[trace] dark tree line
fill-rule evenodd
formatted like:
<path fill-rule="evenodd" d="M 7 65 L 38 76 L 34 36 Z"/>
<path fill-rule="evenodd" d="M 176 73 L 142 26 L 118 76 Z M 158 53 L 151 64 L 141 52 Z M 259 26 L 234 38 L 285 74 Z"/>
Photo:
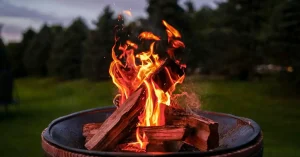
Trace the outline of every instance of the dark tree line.
<path fill-rule="evenodd" d="M 219 2 L 217 9 L 212 9 L 206 6 L 196 10 L 192 2 L 188 1 L 184 6 L 179 5 L 177 0 L 147 0 L 148 5 L 145 11 L 149 14 L 147 19 L 141 18 L 131 22 L 124 27 L 127 38 L 138 43 L 136 36 L 141 32 L 146 30 L 154 32 L 163 38 L 162 43 L 164 42 L 166 35 L 161 21 L 165 20 L 181 32 L 183 40 L 186 45 L 183 57 L 189 68 L 188 73 L 192 73 L 196 69 L 202 68 L 202 72 L 209 73 L 223 74 L 232 78 L 237 78 L 243 80 L 249 80 L 255 73 L 255 67 L 260 64 L 276 64 L 285 67 L 289 66 L 293 67 L 293 72 L 282 72 L 282 76 L 288 81 L 300 85 L 300 57 L 299 52 L 300 29 L 299 25 L 300 21 L 300 1 L 296 0 L 228 0 L 224 2 Z M 93 80 L 100 80 L 109 78 L 108 70 L 111 59 L 111 49 L 114 44 L 114 27 L 125 23 L 107 6 L 97 20 L 93 22 L 96 28 L 91 30 L 86 25 L 82 19 L 78 18 L 68 27 L 44 25 L 39 32 L 35 32 L 29 29 L 23 33 L 23 40 L 19 43 L 9 43 L 6 47 L 8 53 L 11 61 L 14 76 L 21 77 L 30 75 L 41 76 L 54 76 L 63 79 L 74 79 L 83 77 Z M 163 55 L 163 49 L 158 46 L 156 51 Z"/>

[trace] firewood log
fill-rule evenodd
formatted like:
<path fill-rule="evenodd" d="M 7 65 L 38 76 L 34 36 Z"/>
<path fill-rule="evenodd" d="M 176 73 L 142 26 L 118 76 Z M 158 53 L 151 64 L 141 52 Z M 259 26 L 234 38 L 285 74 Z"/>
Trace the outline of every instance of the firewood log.
<path fill-rule="evenodd" d="M 140 134 L 141 134 L 145 133 L 149 142 L 156 141 L 156 142 L 161 141 L 159 142 L 168 141 L 179 141 L 183 140 L 188 133 L 189 132 L 187 128 L 184 127 L 186 126 L 151 126 L 149 127 L 138 127 L 139 129 Z"/>
<path fill-rule="evenodd" d="M 83 135 L 86 139 L 85 138 L 85 142 L 89 141 L 97 132 L 97 130 L 101 127 L 102 123 L 87 123 L 89 124 L 85 124 L 83 127 Z"/>
<path fill-rule="evenodd" d="M 96 134 L 84 145 L 89 150 L 109 151 L 114 149 L 120 141 L 129 136 L 132 130 L 132 129 L 136 128 L 136 124 L 138 123 L 138 117 L 144 108 L 145 102 L 145 87 L 143 83 L 120 107 L 115 110 L 111 116 L 107 119 L 105 121 L 98 130 Z M 145 79 L 153 79 L 158 86 L 164 91 L 168 91 L 168 89 L 174 85 L 172 81 L 167 77 L 171 74 L 172 79 L 179 80 L 184 73 L 179 65 L 172 60 L 168 58 L 150 77 Z"/>
<path fill-rule="evenodd" d="M 182 109 L 175 109 L 171 107 L 167 107 L 165 111 L 166 115 L 166 121 L 167 125 L 171 125 L 178 126 L 176 125 L 185 126 L 190 129 L 190 133 L 188 134 L 184 140 L 186 143 L 194 146 L 200 150 L 202 151 L 206 151 L 215 148 L 219 146 L 219 144 L 218 123 L 212 120 L 194 113 L 187 112 Z"/>

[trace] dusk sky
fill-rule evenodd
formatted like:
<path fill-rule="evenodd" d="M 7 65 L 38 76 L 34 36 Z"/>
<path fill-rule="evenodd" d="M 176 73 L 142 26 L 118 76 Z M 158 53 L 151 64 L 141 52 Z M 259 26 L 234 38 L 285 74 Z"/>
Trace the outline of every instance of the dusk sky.
<path fill-rule="evenodd" d="M 145 9 L 147 6 L 146 0 L 0 0 L 0 23 L 5 25 L 2 30 L 2 35 L 4 42 L 13 41 L 18 41 L 21 39 L 21 35 L 23 31 L 30 27 L 35 30 L 39 30 L 41 26 L 46 22 L 48 24 L 61 24 L 67 27 L 73 19 L 80 16 L 85 20 L 89 27 L 92 27 L 91 21 L 96 19 L 102 11 L 102 10 L 106 5 L 110 5 L 117 15 L 117 13 L 122 13 L 123 10 L 131 10 L 133 17 L 126 16 L 126 20 L 132 20 L 140 16 L 145 17 L 147 16 Z M 197 10 L 203 5 L 207 5 L 214 8 L 216 6 L 214 2 L 219 0 L 192 0 L 194 3 Z M 186 0 L 181 0 L 179 1 L 182 6 Z"/>

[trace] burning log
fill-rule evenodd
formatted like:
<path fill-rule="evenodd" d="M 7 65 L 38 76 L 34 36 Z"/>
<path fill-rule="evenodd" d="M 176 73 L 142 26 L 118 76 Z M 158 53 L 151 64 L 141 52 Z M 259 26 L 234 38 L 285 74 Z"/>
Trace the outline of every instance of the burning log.
<path fill-rule="evenodd" d="M 167 141 L 163 142 L 150 142 L 147 146 L 146 148 L 142 148 L 136 143 L 129 143 L 119 144 L 115 150 L 115 151 L 120 152 L 177 152 L 180 150 L 183 143 L 184 142 L 178 141 Z"/>
<path fill-rule="evenodd" d="M 84 145 L 89 150 L 97 150 L 101 151 L 108 150 L 113 150 L 120 141 L 125 138 L 129 136 L 131 131 L 135 128 L 138 121 L 138 117 L 144 108 L 145 100 L 145 91 L 146 89 L 143 83 L 131 96 L 129 96 L 127 100 L 104 122 L 98 130 L 96 134 Z M 179 80 L 184 73 L 179 65 L 172 60 L 168 58 L 151 76 L 145 79 L 151 79 L 165 92 L 175 84 L 172 81 L 167 79 L 171 74 L 171 78 L 175 80 Z M 177 73 L 173 73 L 174 70 Z"/>
<path fill-rule="evenodd" d="M 166 51 L 169 55 L 167 59 L 163 62 L 159 59 L 159 55 L 154 52 L 155 41 L 151 43 L 149 51 L 135 55 L 135 50 L 139 47 L 134 43 L 128 40 L 125 45 L 116 45 L 118 42 L 113 46 L 112 55 L 113 60 L 110 66 L 109 71 L 114 84 L 118 87 L 119 93 L 114 101 L 118 107 L 108 119 L 97 129 L 89 127 L 90 130 L 94 130 L 91 137 L 91 131 L 84 135 L 92 138 L 86 140 L 85 147 L 89 150 L 110 151 L 116 148 L 118 144 L 131 137 L 135 134 L 137 142 L 131 142 L 121 146 L 120 149 L 124 151 L 134 151 L 138 152 L 143 151 L 167 151 L 166 146 L 170 145 L 172 150 L 179 150 L 183 141 L 196 147 L 201 150 L 207 150 L 215 147 L 218 143 L 218 124 L 210 120 L 191 114 L 179 110 L 166 117 L 165 112 L 165 108 L 171 103 L 171 96 L 177 83 L 182 83 L 184 76 L 184 71 L 185 65 L 180 63 L 180 61 L 175 59 L 174 51 L 179 48 L 184 48 L 184 43 L 177 39 L 182 37 L 177 30 L 163 20 L 168 38 L 168 48 Z M 142 40 L 152 40 L 157 41 L 161 39 L 150 32 L 142 32 L 139 37 Z M 119 57 L 115 52 L 117 47 L 122 53 Z M 140 65 L 137 65 L 136 58 L 140 60 Z M 180 116 L 176 115 L 180 112 Z M 137 150 L 136 145 L 140 150 Z"/>
<path fill-rule="evenodd" d="M 202 151 L 206 151 L 211 149 L 216 148 L 219 146 L 219 140 L 218 127 L 218 123 L 214 122 L 213 121 L 206 118 L 199 116 L 194 115 L 187 117 L 186 121 L 187 121 L 188 126 L 192 128 L 192 130 L 188 137 L 184 140 L 187 143 L 194 146 L 200 150 Z"/>
<path fill-rule="evenodd" d="M 171 125 L 178 126 L 176 125 L 185 126 L 190 129 L 190 132 L 184 140 L 185 143 L 192 145 L 202 151 L 206 151 L 215 148 L 219 146 L 219 144 L 218 123 L 214 121 L 196 114 L 187 112 L 182 109 L 176 109 L 169 107 L 167 107 L 165 111 L 166 115 L 166 124 Z"/>
<path fill-rule="evenodd" d="M 83 127 L 83 135 L 85 138 L 85 142 L 87 142 L 96 134 L 98 129 L 101 127 L 102 123 L 87 123 L 89 124 L 85 124 Z"/>
<path fill-rule="evenodd" d="M 151 142 L 147 145 L 146 150 L 148 152 L 166 152 L 166 150 L 164 146 L 164 142 Z"/>
<path fill-rule="evenodd" d="M 118 145 L 116 150 L 114 151 L 129 152 L 139 152 L 141 153 L 146 152 L 146 149 L 143 149 L 139 147 L 140 146 L 135 144 L 129 143 L 124 143 L 126 144 L 122 144 Z"/>
<path fill-rule="evenodd" d="M 189 132 L 187 128 L 184 127 L 186 126 L 151 126 L 149 127 L 138 127 L 140 134 L 145 133 L 147 136 L 147 138 L 150 143 L 152 142 L 156 142 L 173 141 L 179 141 L 183 140 L 188 133 Z"/>
<path fill-rule="evenodd" d="M 167 152 L 177 152 L 181 150 L 183 145 L 184 145 L 184 142 L 182 141 L 165 141 L 164 144 L 164 148 L 166 151 Z"/>
<path fill-rule="evenodd" d="M 160 146 L 164 147 L 164 151 L 179 151 L 183 144 L 182 140 L 183 141 L 188 144 L 193 146 L 202 151 L 206 151 L 218 147 L 219 143 L 218 127 L 218 123 L 215 122 L 209 119 L 195 114 L 189 113 L 180 108 L 166 107 L 166 123 L 169 125 L 163 126 L 156 126 L 146 127 L 140 126 L 138 127 L 140 134 L 145 133 L 150 143 L 147 147 L 147 151 L 155 150 Z M 83 135 L 86 139 L 86 143 L 94 136 L 101 127 L 102 123 L 90 123 L 83 126 Z M 123 151 L 143 152 L 145 151 L 133 145 L 128 145 L 124 144 L 120 146 L 120 150 Z M 131 133 L 129 130 L 130 137 L 127 136 L 128 140 L 131 141 L 135 138 L 135 129 L 131 129 Z"/>
<path fill-rule="evenodd" d="M 141 149 L 138 145 L 128 144 L 122 144 L 118 145 L 116 151 L 133 152 L 144 152 L 153 150 L 158 151 L 158 149 L 156 149 L 158 146 L 163 147 L 163 150 L 169 152 L 176 152 L 180 150 L 183 144 L 182 139 L 183 141 L 188 134 L 189 134 L 189 130 L 184 126 L 160 126 L 144 127 L 140 126 L 139 129 L 141 135 L 144 131 L 145 132 L 150 143 L 147 147 L 147 149 Z M 102 123 L 88 123 L 83 126 L 83 135 L 86 139 L 85 141 L 86 143 L 96 134 L 98 129 L 101 127 Z M 135 132 L 133 131 L 126 141 L 132 141 L 136 138 L 135 136 Z"/>
<path fill-rule="evenodd" d="M 140 134 L 145 133 L 149 142 L 146 150 L 132 144 L 123 144 L 119 145 L 119 150 L 122 151 L 139 152 L 162 151 L 173 152 L 179 151 L 184 143 L 193 146 L 202 151 L 206 151 L 215 148 L 219 146 L 218 123 L 214 122 L 211 120 L 201 116 L 187 112 L 182 109 L 167 107 L 166 112 L 167 117 L 166 118 L 168 125 L 164 126 L 153 126 L 147 127 L 141 126 L 137 127 L 139 130 Z M 83 126 L 83 136 L 86 137 L 86 143 L 96 134 L 100 127 L 101 127 L 102 123 L 90 123 Z M 135 138 L 135 128 L 130 131 L 131 136 L 127 137 L 127 141 L 133 141 Z"/>
<path fill-rule="evenodd" d="M 119 141 L 123 139 L 130 134 L 131 130 L 135 128 L 137 121 L 138 123 L 138 118 L 137 118 L 140 114 L 140 113 L 143 108 L 143 100 L 144 87 L 142 87 L 137 90 L 125 101 L 123 105 L 119 106 L 121 107 L 115 110 L 111 116 L 107 119 L 105 121 L 97 131 L 97 132 L 85 145 L 86 148 L 90 150 L 112 150 L 117 145 Z"/>

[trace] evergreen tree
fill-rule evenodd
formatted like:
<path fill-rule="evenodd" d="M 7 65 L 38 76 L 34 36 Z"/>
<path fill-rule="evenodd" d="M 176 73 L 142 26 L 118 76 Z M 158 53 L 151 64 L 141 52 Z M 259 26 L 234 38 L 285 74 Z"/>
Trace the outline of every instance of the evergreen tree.
<path fill-rule="evenodd" d="M 85 50 L 84 58 L 82 66 L 82 71 L 85 77 L 86 77 L 91 80 L 109 79 L 109 67 L 111 60 L 112 62 L 111 54 L 111 50 L 114 44 L 114 29 L 118 22 L 117 18 L 114 18 L 114 14 L 112 10 L 111 10 L 109 6 L 107 6 L 104 10 L 103 14 L 99 16 L 98 21 L 97 21 L 93 23 L 97 26 L 95 30 L 90 31 L 85 47 L 86 51 Z"/>
<path fill-rule="evenodd" d="M 165 30 L 162 24 L 162 20 L 165 20 L 181 32 L 189 30 L 189 21 L 185 18 L 187 18 L 187 15 L 184 9 L 178 4 L 178 0 L 165 0 L 161 1 L 155 0 L 148 0 L 148 6 L 146 10 L 149 16 L 148 20 L 149 20 L 152 26 L 152 31 L 156 34 L 161 35 L 165 33 L 164 30 Z"/>
<path fill-rule="evenodd" d="M 7 46 L 7 50 L 11 60 L 12 66 L 13 75 L 16 77 L 23 77 L 27 75 L 27 73 L 23 62 L 24 52 L 28 47 L 31 42 L 34 38 L 36 34 L 30 27 L 29 29 L 24 32 L 22 36 L 22 41 L 19 43 L 9 43 Z"/>
<path fill-rule="evenodd" d="M 208 48 L 211 43 L 217 40 L 211 38 L 210 32 L 215 29 L 215 25 L 212 24 L 215 18 L 214 14 L 214 10 L 206 6 L 204 6 L 199 10 L 194 12 L 190 11 L 188 11 L 193 13 L 191 15 L 190 13 L 191 21 L 191 33 L 192 31 L 191 40 L 192 38 L 191 43 L 188 48 L 191 48 L 191 52 L 189 56 L 189 62 L 188 66 L 193 72 L 195 68 L 204 67 L 208 68 L 208 64 L 212 63 L 215 59 L 216 56 L 211 57 L 209 56 L 213 54 L 211 48 Z M 187 7 L 190 8 L 191 6 Z"/>
<path fill-rule="evenodd" d="M 0 38 L 0 103 L 5 103 L 3 104 L 11 103 L 13 98 L 13 78 L 11 70 L 11 67 L 9 62 L 8 57 L 6 53 L 6 49 L 4 44 L 2 40 L 2 38 Z"/>
<path fill-rule="evenodd" d="M 58 26 L 58 33 L 59 33 L 55 39 L 55 43 L 54 43 L 50 53 L 50 57 L 48 63 L 48 68 L 50 75 L 57 76 L 63 79 L 70 79 L 79 78 L 82 76 L 81 73 L 80 68 L 84 51 L 83 43 L 87 36 L 87 27 L 83 21 L 81 20 L 83 19 L 78 18 L 63 32 Z"/>
<path fill-rule="evenodd" d="M 26 50 L 25 50 L 23 59 L 26 70 L 27 71 L 29 75 L 44 76 L 48 75 L 47 74 L 47 68 L 46 64 L 48 60 L 49 56 L 49 52 L 51 48 L 54 39 L 54 35 L 51 30 L 47 25 L 44 25 L 39 32 L 32 41 Z"/>
<path fill-rule="evenodd" d="M 260 49 L 261 47 L 261 42 L 258 38 L 261 32 L 263 26 L 264 16 L 264 6 L 266 6 L 266 1 L 254 0 L 250 1 L 244 0 L 229 0 L 221 4 L 220 5 L 218 10 L 222 12 L 225 15 L 222 15 L 219 26 L 226 28 L 232 37 L 232 41 L 236 46 L 232 47 L 232 49 L 227 52 L 222 53 L 226 53 L 225 62 L 230 72 L 233 76 L 238 76 L 239 79 L 243 80 L 247 80 L 254 71 L 254 67 L 262 62 L 263 55 Z"/>
<path fill-rule="evenodd" d="M 9 68 L 9 64 L 6 52 L 5 53 L 5 49 L 6 49 L 4 44 L 1 38 L 0 39 L 0 70 L 1 72 L 7 70 Z"/>
<path fill-rule="evenodd" d="M 300 39 L 300 9 L 299 11 L 300 5 L 300 1 L 294 0 L 290 0 L 288 1 L 283 1 L 276 9 L 273 15 L 272 20 L 273 32 L 269 39 L 271 42 L 271 56 L 274 62 L 281 65 L 285 68 L 282 77 L 292 85 L 300 88 L 300 56 L 299 52 L 300 46 L 299 47 Z M 291 66 L 293 70 L 289 69 L 288 71 L 286 68 Z"/>
<path fill-rule="evenodd" d="M 196 10 L 192 1 L 190 0 L 188 1 L 187 2 L 186 0 L 185 5 L 187 9 L 188 14 L 193 15 L 196 11 Z"/>

